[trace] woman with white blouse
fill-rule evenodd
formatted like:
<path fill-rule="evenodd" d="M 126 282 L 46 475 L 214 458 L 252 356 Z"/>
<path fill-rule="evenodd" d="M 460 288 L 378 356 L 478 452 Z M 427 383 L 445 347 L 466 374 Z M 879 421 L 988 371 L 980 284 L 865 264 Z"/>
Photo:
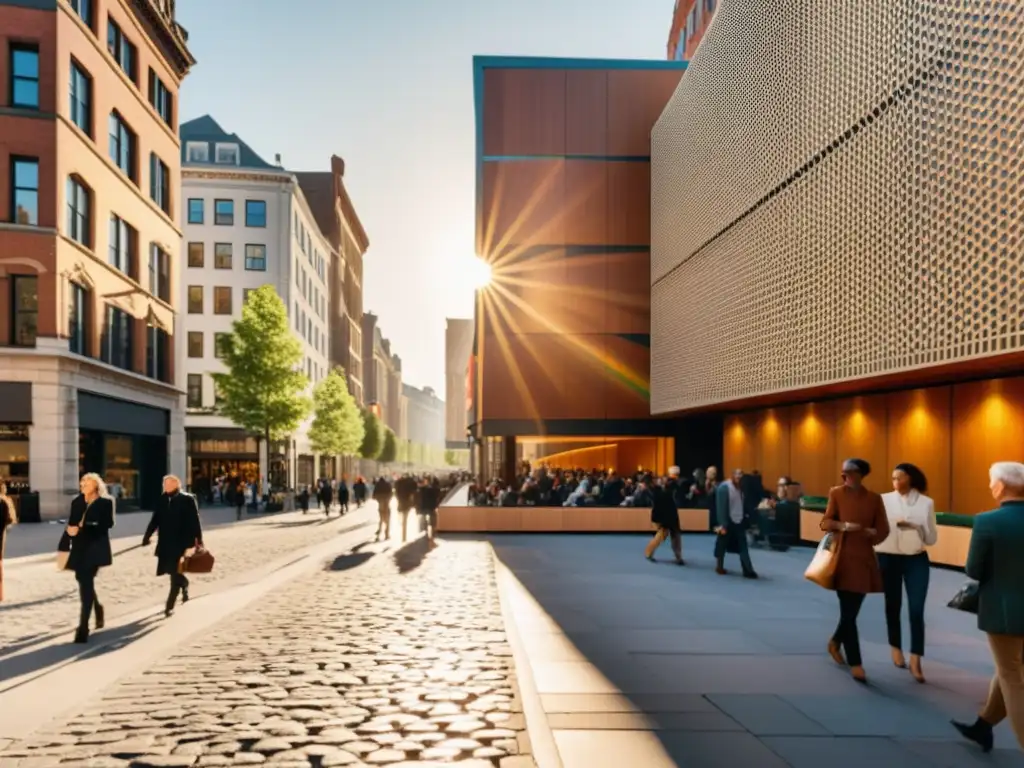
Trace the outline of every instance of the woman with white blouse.
<path fill-rule="evenodd" d="M 903 592 L 906 588 L 911 635 L 910 648 L 910 671 L 918 682 L 925 683 L 921 662 L 924 652 L 924 612 L 930 574 L 930 562 L 925 548 L 937 542 L 937 524 L 933 499 L 925 495 L 928 483 L 923 472 L 913 464 L 901 463 L 894 468 L 892 476 L 894 490 L 882 496 L 891 531 L 890 535 L 876 547 L 883 578 L 887 631 L 893 662 L 899 669 L 907 666 L 902 647 L 901 617 Z"/>

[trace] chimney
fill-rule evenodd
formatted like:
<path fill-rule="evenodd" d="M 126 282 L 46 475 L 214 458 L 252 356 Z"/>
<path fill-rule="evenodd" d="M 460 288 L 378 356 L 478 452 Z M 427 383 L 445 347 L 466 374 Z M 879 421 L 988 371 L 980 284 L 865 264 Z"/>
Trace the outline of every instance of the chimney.
<path fill-rule="evenodd" d="M 282 158 L 280 153 L 276 153 L 278 154 L 275 154 L 275 163 L 277 166 L 281 166 L 281 164 Z"/>

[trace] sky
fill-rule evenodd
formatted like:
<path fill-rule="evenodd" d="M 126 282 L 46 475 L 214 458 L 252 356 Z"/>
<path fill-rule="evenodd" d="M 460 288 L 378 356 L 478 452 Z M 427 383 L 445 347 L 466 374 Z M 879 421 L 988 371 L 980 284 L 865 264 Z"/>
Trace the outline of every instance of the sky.
<path fill-rule="evenodd" d="M 189 31 L 189 46 L 198 62 L 184 82 L 179 100 L 182 122 L 208 113 L 226 130 L 237 134 L 269 163 L 280 153 L 284 167 L 298 171 L 327 170 L 332 153 L 346 160 L 345 183 L 370 240 L 364 270 L 364 309 L 378 314 L 383 332 L 402 359 L 404 381 L 414 386 L 432 386 L 443 398 L 445 375 L 445 318 L 473 316 L 475 207 L 473 55 L 499 55 L 663 59 L 673 11 L 674 0 L 242 0 L 177 0 L 177 20 Z"/>

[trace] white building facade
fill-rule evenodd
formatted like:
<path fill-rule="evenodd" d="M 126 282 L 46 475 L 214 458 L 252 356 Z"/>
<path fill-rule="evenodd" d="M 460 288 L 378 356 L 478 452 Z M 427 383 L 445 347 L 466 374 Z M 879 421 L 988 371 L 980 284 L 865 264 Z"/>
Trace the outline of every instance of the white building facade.
<path fill-rule="evenodd" d="M 264 446 L 217 411 L 217 395 L 213 374 L 225 371 L 219 350 L 251 291 L 271 284 L 288 309 L 289 328 L 303 346 L 302 369 L 313 386 L 329 373 L 329 326 L 328 271 L 331 260 L 330 245 L 320 232 L 294 175 L 264 161 L 236 136 L 225 132 L 208 116 L 181 125 L 182 161 L 183 263 L 180 284 L 181 328 L 178 355 L 187 393 L 185 422 L 189 485 L 200 494 L 208 491 L 221 477 L 268 480 L 272 487 L 292 488 L 313 482 L 316 457 L 308 441 L 309 420 L 288 440 Z"/>

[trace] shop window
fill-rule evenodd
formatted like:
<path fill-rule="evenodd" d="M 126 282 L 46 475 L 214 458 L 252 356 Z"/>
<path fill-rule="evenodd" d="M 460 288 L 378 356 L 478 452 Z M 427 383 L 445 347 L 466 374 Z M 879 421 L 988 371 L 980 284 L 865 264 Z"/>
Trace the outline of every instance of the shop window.
<path fill-rule="evenodd" d="M 215 243 L 215 261 L 214 265 L 215 269 L 232 269 L 233 248 L 231 243 Z"/>
<path fill-rule="evenodd" d="M 132 370 L 133 334 L 133 320 L 125 311 L 107 305 L 101 343 L 101 361 L 128 371 Z"/>
<path fill-rule="evenodd" d="M 135 460 L 136 448 L 135 441 L 131 436 L 106 434 L 104 438 L 105 469 L 104 480 L 110 494 L 114 499 L 131 504 L 139 500 L 139 473 Z"/>
<path fill-rule="evenodd" d="M 164 330 L 154 326 L 147 326 L 146 371 L 146 375 L 159 381 L 167 382 L 169 377 L 168 354 L 168 335 Z"/>
<path fill-rule="evenodd" d="M 9 493 L 18 493 L 29 490 L 29 429 L 27 425 L 13 424 L 0 424 L 0 478 L 4 479 Z"/>
<path fill-rule="evenodd" d="M 197 331 L 189 331 L 187 335 L 187 349 L 189 358 L 202 358 L 204 355 L 204 333 Z"/>
<path fill-rule="evenodd" d="M 232 308 L 232 287 L 214 287 L 214 314 L 221 315 L 231 315 L 233 311 Z"/>
<path fill-rule="evenodd" d="M 193 268 L 203 268 L 205 261 L 205 250 L 204 243 L 200 242 L 188 242 L 188 267 Z"/>
<path fill-rule="evenodd" d="M 201 408 L 203 405 L 202 392 L 202 374 L 187 374 L 187 407 L 192 408 Z"/>
<path fill-rule="evenodd" d="M 73 354 L 88 355 L 88 322 L 90 293 L 86 288 L 72 281 L 69 285 L 68 326 L 69 349 Z"/>
<path fill-rule="evenodd" d="M 11 275 L 12 342 L 15 346 L 32 347 L 36 344 L 38 321 L 38 278 L 34 276 L 22 275 Z"/>
<path fill-rule="evenodd" d="M 155 244 L 151 244 L 149 259 L 149 292 L 154 296 L 166 302 L 170 302 L 170 255 Z"/>
<path fill-rule="evenodd" d="M 39 171 L 39 162 L 38 158 L 18 157 L 11 157 L 11 221 L 17 224 L 28 225 L 38 225 Z"/>

